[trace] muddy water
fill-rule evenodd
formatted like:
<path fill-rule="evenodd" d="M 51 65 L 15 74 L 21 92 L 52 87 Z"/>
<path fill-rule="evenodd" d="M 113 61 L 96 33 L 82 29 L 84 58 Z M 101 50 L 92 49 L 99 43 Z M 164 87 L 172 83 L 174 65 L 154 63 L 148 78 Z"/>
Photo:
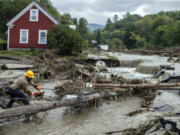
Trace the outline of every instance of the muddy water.
<path fill-rule="evenodd" d="M 51 110 L 49 114 L 45 120 L 40 124 L 34 122 L 26 123 L 18 123 L 5 127 L 0 131 L 0 135 L 17 135 L 21 134 L 32 135 L 36 134 L 37 135 L 45 135 L 43 134 L 52 135 L 86 135 L 84 134 L 91 135 L 100 135 L 106 132 L 113 131 L 117 131 L 132 127 L 136 128 L 140 124 L 144 123 L 148 120 L 152 119 L 156 116 L 162 116 L 165 112 L 148 112 L 136 115 L 132 117 L 128 117 L 126 114 L 129 112 L 133 111 L 140 107 L 141 99 L 137 97 L 128 97 L 126 98 L 122 98 L 117 102 L 105 103 L 101 106 L 97 108 L 90 108 L 83 111 L 79 114 L 70 114 L 64 115 L 65 107 L 57 109 Z M 176 92 L 164 91 L 162 95 L 157 97 L 154 101 L 153 107 L 157 107 L 163 105 L 168 104 L 174 108 L 170 111 L 179 112 L 180 103 L 179 101 L 180 99 Z"/>
<path fill-rule="evenodd" d="M 108 72 L 104 73 L 100 73 L 100 75 L 105 76 L 108 78 L 110 78 L 110 76 L 111 74 L 119 76 L 122 76 L 123 78 L 130 79 L 143 79 L 147 80 L 152 78 L 152 75 L 150 74 L 144 74 L 137 72 L 136 73 L 136 68 L 128 67 L 118 67 L 116 68 L 107 68 Z"/>
<path fill-rule="evenodd" d="M 46 134 L 50 135 L 69 134 L 69 135 L 74 134 L 80 134 L 82 135 L 87 134 L 91 134 L 93 135 L 98 133 L 99 134 L 113 130 L 126 129 L 124 128 L 131 127 L 131 126 L 135 127 L 140 123 L 148 119 L 144 116 L 128 117 L 126 116 L 127 112 L 133 111 L 134 110 L 138 107 L 140 107 L 140 99 L 136 97 L 132 97 L 134 98 L 124 98 L 122 99 L 118 102 L 111 102 L 111 104 L 104 103 L 103 105 L 97 108 L 93 108 L 85 110 L 80 114 L 67 115 L 63 115 L 64 110 L 65 108 L 56 109 L 51 111 L 50 112 L 48 116 L 43 122 L 42 124 L 28 123 L 25 124 L 21 123 L 7 127 L 3 128 L 3 131 L 0 131 L 0 134 L 5 135 L 20 135 L 18 134 L 35 135 L 33 134 L 40 135 Z"/>
<path fill-rule="evenodd" d="M 152 106 L 155 107 L 166 105 L 170 105 L 172 108 L 172 112 L 178 112 L 179 114 L 180 110 L 180 100 L 179 91 L 170 91 L 166 90 L 168 91 L 161 91 L 162 93 L 161 95 L 156 97 L 154 101 Z"/>
<path fill-rule="evenodd" d="M 146 121 L 152 119 L 156 116 L 163 115 L 164 112 L 154 111 L 156 112 L 148 112 L 139 114 L 129 118 L 126 114 L 130 112 L 134 111 L 141 106 L 141 99 L 137 97 L 128 97 L 126 98 L 121 98 L 118 102 L 103 103 L 103 105 L 97 108 L 90 108 L 83 111 L 79 114 L 72 114 L 64 115 L 65 107 L 49 111 L 49 115 L 43 120 L 41 124 L 38 124 L 34 122 L 26 123 L 18 122 L 12 125 L 6 126 L 0 129 L 0 135 L 25 135 L 23 134 L 30 135 L 62 135 L 66 134 L 67 135 L 100 135 L 106 132 L 112 131 L 116 131 L 121 130 L 132 127 L 136 127 Z M 173 107 L 173 109 L 169 111 L 178 112 L 180 107 L 180 98 L 178 95 L 178 91 L 163 91 L 161 95 L 157 96 L 152 106 L 155 107 L 162 106 L 167 104 Z M 134 78 L 144 79 L 145 78 L 150 78 L 153 76 L 150 74 L 143 74 L 136 71 L 136 67 L 121 67 L 117 68 L 108 68 L 109 73 L 114 73 L 129 79 Z M 135 60 L 140 59 L 145 62 L 150 61 L 156 63 L 161 62 L 166 63 L 167 58 L 156 56 L 147 56 L 131 55 L 131 59 L 129 55 L 125 54 L 116 54 L 119 58 L 125 60 Z M 47 81 L 40 85 L 46 92 L 46 97 L 54 97 L 55 95 L 53 90 L 52 92 L 52 88 L 63 83 L 63 82 L 51 80 Z"/>

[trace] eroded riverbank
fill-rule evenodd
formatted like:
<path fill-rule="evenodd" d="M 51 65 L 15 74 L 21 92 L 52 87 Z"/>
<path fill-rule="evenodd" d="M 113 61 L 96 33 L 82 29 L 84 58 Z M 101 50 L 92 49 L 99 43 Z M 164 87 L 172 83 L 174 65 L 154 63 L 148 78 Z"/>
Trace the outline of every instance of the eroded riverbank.
<path fill-rule="evenodd" d="M 126 114 L 135 110 L 141 108 L 142 98 L 137 96 L 121 97 L 117 101 L 105 102 L 99 107 L 93 107 L 85 109 L 79 114 L 72 114 L 64 115 L 65 107 L 57 109 L 51 110 L 45 119 L 39 124 L 33 122 L 27 123 L 17 123 L 12 125 L 1 127 L 0 134 L 5 135 L 9 135 L 24 134 L 31 135 L 35 134 L 39 135 L 46 134 L 52 135 L 61 134 L 68 134 L 66 135 L 74 134 L 78 134 L 82 135 L 87 134 L 89 135 L 100 134 L 111 131 L 123 130 L 129 128 L 136 128 L 145 122 L 155 118 L 158 116 L 163 116 L 169 114 L 169 112 L 174 113 L 179 112 L 179 98 L 178 91 L 162 91 L 161 95 L 157 95 L 152 105 L 152 109 L 153 108 L 169 104 L 173 109 L 164 112 L 158 111 L 149 111 L 138 114 L 130 117 Z M 143 74 L 136 71 L 137 64 L 135 67 L 130 66 L 124 67 L 116 67 L 108 68 L 107 72 L 101 72 L 102 75 L 109 74 L 109 77 L 111 76 L 110 74 L 117 74 L 127 79 L 131 79 L 134 78 L 143 80 L 148 77 L 150 82 L 157 82 L 152 78 L 153 74 Z M 46 80 L 41 85 L 46 92 L 45 97 L 52 97 L 56 96 L 54 92 L 54 87 L 60 85 L 64 83 L 64 81 Z M 136 57 L 141 58 L 141 61 L 151 60 L 157 63 L 162 61 L 166 63 L 166 59 L 158 56 L 136 56 L 130 55 L 130 56 L 122 57 L 123 60 L 129 60 L 129 57 L 135 58 Z M 6 76 L 16 74 L 16 71 L 11 71 L 12 74 L 6 72 Z M 120 60 L 122 55 L 118 55 Z M 167 63 L 168 65 L 174 63 Z M 175 71 L 178 71 L 176 67 Z M 4 74 L 4 71 L 0 72 Z M 24 72 L 22 70 L 22 75 Z"/>

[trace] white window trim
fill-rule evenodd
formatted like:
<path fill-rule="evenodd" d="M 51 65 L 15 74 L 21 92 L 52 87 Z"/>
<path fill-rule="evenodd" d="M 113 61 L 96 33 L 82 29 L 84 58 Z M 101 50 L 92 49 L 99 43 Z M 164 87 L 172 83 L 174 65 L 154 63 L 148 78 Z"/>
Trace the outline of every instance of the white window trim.
<path fill-rule="evenodd" d="M 37 9 L 31 9 L 30 12 L 30 21 L 31 21 L 35 22 L 39 20 L 39 10 Z M 32 14 L 33 11 L 36 11 L 37 13 L 37 19 L 36 20 L 32 20 L 32 16 L 31 18 Z"/>
<path fill-rule="evenodd" d="M 39 30 L 39 31 L 38 44 L 47 44 L 47 30 Z M 41 32 L 45 32 L 46 36 L 46 42 L 45 43 L 41 43 L 40 40 L 40 36 Z"/>
<path fill-rule="evenodd" d="M 27 44 L 29 39 L 29 30 L 27 29 L 20 29 L 20 39 L 20 43 L 25 44 Z M 23 31 L 27 31 L 27 42 L 22 42 L 21 39 L 22 34 L 21 33 Z"/>

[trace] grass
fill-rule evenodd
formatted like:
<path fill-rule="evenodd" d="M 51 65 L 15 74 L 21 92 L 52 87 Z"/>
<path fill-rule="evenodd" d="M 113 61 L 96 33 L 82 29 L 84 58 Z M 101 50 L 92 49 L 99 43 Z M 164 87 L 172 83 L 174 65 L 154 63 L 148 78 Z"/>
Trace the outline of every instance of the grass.
<path fill-rule="evenodd" d="M 32 50 L 34 51 L 30 50 L 0 50 L 0 56 L 15 57 L 28 57 L 37 56 L 45 51 L 46 50 Z M 78 54 L 69 55 L 63 56 L 59 56 L 58 60 L 59 59 L 64 61 L 73 60 L 86 60 L 87 58 L 87 53 L 80 53 Z"/>
<path fill-rule="evenodd" d="M 86 60 L 87 58 L 87 54 L 85 53 L 79 53 L 79 54 L 68 56 L 60 56 L 59 59 L 64 61 L 73 60 Z"/>
<path fill-rule="evenodd" d="M 15 57 L 28 56 L 35 56 L 39 55 L 39 54 L 44 52 L 44 50 L 30 51 L 32 50 L 0 50 L 0 56 L 11 56 Z"/>
<path fill-rule="evenodd" d="M 118 62 L 118 58 L 117 57 L 108 55 L 107 57 L 110 59 L 115 60 L 117 60 Z"/>

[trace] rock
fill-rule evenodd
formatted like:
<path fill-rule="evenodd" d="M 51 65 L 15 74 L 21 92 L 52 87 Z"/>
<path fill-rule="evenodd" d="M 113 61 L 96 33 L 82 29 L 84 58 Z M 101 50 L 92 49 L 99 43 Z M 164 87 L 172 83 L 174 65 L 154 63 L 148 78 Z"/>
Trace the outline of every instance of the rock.
<path fill-rule="evenodd" d="M 151 64 L 150 66 L 150 63 L 142 63 L 138 65 L 137 64 L 136 70 L 137 72 L 145 74 L 152 74 L 157 73 L 160 69 L 159 65 Z"/>
<path fill-rule="evenodd" d="M 159 78 L 160 82 L 164 83 L 169 81 L 171 77 L 169 73 L 165 73 Z"/>
<path fill-rule="evenodd" d="M 107 71 L 106 64 L 105 62 L 101 61 L 97 61 L 96 63 L 96 67 L 97 67 L 99 71 Z"/>
<path fill-rule="evenodd" d="M 153 108 L 157 111 L 164 112 L 169 112 L 173 110 L 174 110 L 173 106 L 171 106 L 167 104 L 162 106 L 157 107 Z"/>
<path fill-rule="evenodd" d="M 145 135 L 165 135 L 165 131 L 166 132 L 163 128 L 162 130 L 159 130 Z"/>
<path fill-rule="evenodd" d="M 164 135 L 164 132 L 166 131 L 162 130 L 162 126 L 161 123 L 158 123 L 156 124 L 145 133 L 145 135 Z"/>
<path fill-rule="evenodd" d="M 65 95 L 62 99 L 62 101 L 69 99 L 74 99 L 78 97 L 77 95 Z"/>

